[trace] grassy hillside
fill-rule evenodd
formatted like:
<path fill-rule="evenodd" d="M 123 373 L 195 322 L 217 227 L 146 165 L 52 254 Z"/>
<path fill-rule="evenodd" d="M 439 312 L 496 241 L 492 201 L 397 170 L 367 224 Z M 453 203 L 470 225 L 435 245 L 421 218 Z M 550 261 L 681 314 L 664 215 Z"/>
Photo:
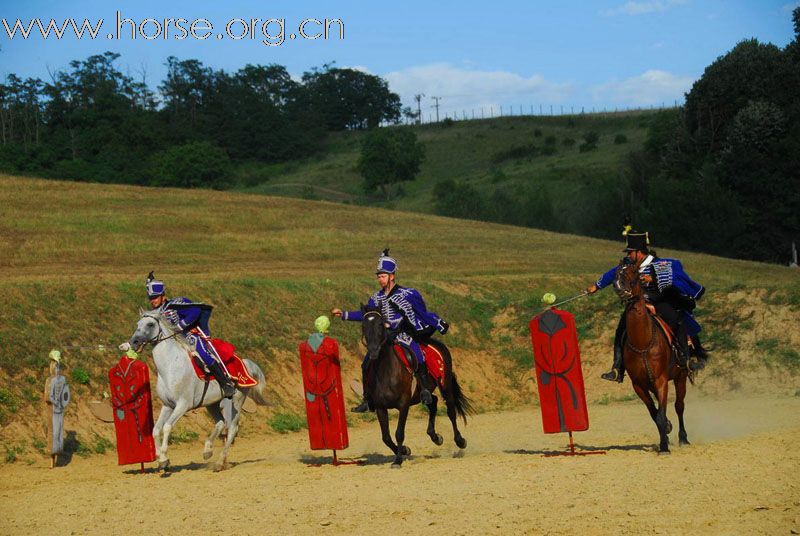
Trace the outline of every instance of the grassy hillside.
<path fill-rule="evenodd" d="M 624 156 L 644 143 L 651 111 L 620 114 L 601 114 L 549 117 L 513 117 L 457 122 L 448 127 L 434 124 L 413 127 L 418 137 L 426 146 L 427 156 L 419 175 L 414 181 L 403 184 L 404 194 L 387 205 L 403 210 L 433 213 L 432 189 L 437 182 L 449 179 L 467 182 L 483 192 L 493 191 L 500 186 L 512 189 L 519 186 L 542 185 L 547 189 L 557 212 L 572 211 L 576 194 L 588 185 L 605 180 L 619 181 Z M 251 192 L 386 206 L 386 202 L 365 197 L 360 176 L 355 168 L 360 149 L 361 132 L 347 132 L 332 135 L 320 156 L 259 171 L 254 180 L 268 179 L 245 190 Z M 556 154 L 493 161 L 497 155 L 512 148 L 533 144 L 541 149 L 548 145 L 548 136 Z M 580 152 L 579 147 L 586 132 L 596 132 L 600 137 L 597 151 Z M 618 134 L 624 135 L 628 142 L 619 144 L 613 141 Z M 575 141 L 574 145 L 565 145 L 564 139 Z"/>
<path fill-rule="evenodd" d="M 215 305 L 211 328 L 265 368 L 276 411 L 302 412 L 296 346 L 311 330 L 314 318 L 335 306 L 354 309 L 374 291 L 374 261 L 381 248 L 390 246 L 400 262 L 400 283 L 421 288 L 429 306 L 453 325 L 445 339 L 453 348 L 465 388 L 483 410 L 530 400 L 536 393 L 528 374 L 531 358 L 526 322 L 539 310 L 539 299 L 546 290 L 565 297 L 585 287 L 620 257 L 620 243 L 519 228 L 339 204 L 226 192 L 171 190 L 50 181 L 0 176 L 0 426 L 0 442 L 15 441 L 37 429 L 38 403 L 50 348 L 119 344 L 130 336 L 138 316 L 136 308 L 147 305 L 142 282 L 150 269 L 167 282 L 170 296 L 183 295 Z M 711 368 L 703 375 L 699 388 L 732 388 L 749 383 L 748 374 L 762 374 L 791 384 L 800 364 L 797 324 L 800 319 L 800 272 L 783 267 L 690 254 L 679 254 L 690 273 L 710 289 L 699 309 L 707 340 L 717 348 Z M 629 389 L 596 380 L 597 373 L 608 366 L 610 342 L 620 309 L 611 291 L 573 302 L 567 308 L 577 316 L 590 401 L 630 395 Z M 118 358 L 116 351 L 64 350 L 77 412 L 91 399 L 99 399 L 106 388 L 106 371 Z M 345 380 L 357 377 L 361 353 L 357 325 L 334 322 L 332 334 L 342 342 Z M 82 437 L 95 432 L 96 422 L 82 421 Z"/>

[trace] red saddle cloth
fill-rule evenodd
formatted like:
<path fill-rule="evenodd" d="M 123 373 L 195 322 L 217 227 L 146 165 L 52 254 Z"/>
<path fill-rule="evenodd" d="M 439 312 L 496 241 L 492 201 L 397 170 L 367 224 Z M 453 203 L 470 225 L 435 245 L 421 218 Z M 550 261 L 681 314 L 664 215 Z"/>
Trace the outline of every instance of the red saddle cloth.
<path fill-rule="evenodd" d="M 123 355 L 118 364 L 109 370 L 109 378 L 114 420 L 117 442 L 118 463 L 121 465 L 155 461 L 156 457 L 154 440 L 152 435 L 153 421 L 151 395 L 148 368 L 146 364 Z"/>
<path fill-rule="evenodd" d="M 433 345 L 428 345 L 420 343 L 425 359 L 429 374 L 432 376 L 440 387 L 444 387 L 445 377 L 445 365 L 444 358 L 440 350 Z M 412 365 L 414 358 L 408 356 L 405 349 L 400 345 L 394 344 L 394 350 L 396 355 L 406 367 L 410 371 L 413 373 L 415 367 Z"/>
<path fill-rule="evenodd" d="M 240 387 L 254 387 L 258 382 L 248 372 L 242 360 L 235 353 L 235 347 L 231 344 L 220 339 L 210 339 L 210 340 L 230 375 L 232 380 Z M 208 377 L 215 379 L 213 374 L 206 374 L 199 364 L 197 359 L 191 359 L 196 374 L 199 379 L 204 380 Z"/>
<path fill-rule="evenodd" d="M 573 315 L 568 312 L 552 308 L 530 320 L 529 324 L 533 348 L 536 375 L 544 433 L 552 433 L 588 430 L 589 424 L 581 366 L 577 334 Z"/>

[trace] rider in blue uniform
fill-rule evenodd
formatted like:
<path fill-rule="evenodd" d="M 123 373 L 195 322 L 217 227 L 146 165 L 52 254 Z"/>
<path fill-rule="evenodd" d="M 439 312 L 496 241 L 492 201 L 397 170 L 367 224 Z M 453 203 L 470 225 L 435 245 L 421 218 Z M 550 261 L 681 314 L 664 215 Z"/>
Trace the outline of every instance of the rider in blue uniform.
<path fill-rule="evenodd" d="M 213 307 L 209 305 L 194 302 L 184 297 L 168 299 L 165 293 L 165 285 L 163 281 L 156 279 L 151 271 L 146 280 L 147 295 L 153 309 L 159 310 L 173 327 L 184 335 L 188 343 L 194 347 L 196 352 L 210 372 L 214 375 L 218 382 L 224 397 L 228 398 L 232 397 L 235 391 L 235 387 L 221 363 L 219 357 L 209 341 L 210 332 L 208 324 Z"/>
<path fill-rule="evenodd" d="M 698 333 L 702 330 L 692 314 L 698 300 L 702 297 L 706 289 L 690 278 L 683 269 L 681 262 L 675 259 L 659 258 L 649 248 L 649 233 L 638 233 L 627 227 L 624 232 L 627 238 L 626 255 L 622 262 L 630 264 L 639 264 L 640 279 L 646 301 L 654 306 L 656 311 L 670 326 L 674 333 L 679 365 L 693 370 L 702 369 L 706 355 L 700 344 Z M 624 339 L 625 323 L 623 314 L 616 331 L 614 345 L 614 359 L 612 369 L 600 377 L 610 381 L 622 382 L 624 377 L 622 344 Z M 604 273 L 594 284 L 585 290 L 590 294 L 613 284 L 617 266 Z M 688 338 L 691 338 L 697 359 L 689 360 L 690 354 Z"/>
<path fill-rule="evenodd" d="M 397 261 L 389 255 L 389 250 L 385 249 L 378 260 L 376 274 L 380 289 L 368 299 L 368 307 L 378 307 L 389 326 L 390 340 L 395 343 L 409 350 L 417 360 L 418 365 L 415 373 L 420 386 L 421 403 L 429 404 L 433 401 L 428 382 L 428 374 L 423 352 L 418 341 L 426 341 L 435 330 L 445 335 L 450 326 L 435 313 L 428 311 L 421 295 L 416 289 L 399 286 L 395 281 Z M 335 307 L 330 313 L 350 321 L 360 321 L 364 318 L 362 311 L 344 311 Z M 364 399 L 360 405 L 352 409 L 353 412 L 365 412 L 371 409 L 365 388 Z M 362 384 L 366 386 L 366 373 L 369 360 L 367 355 L 362 363 Z"/>

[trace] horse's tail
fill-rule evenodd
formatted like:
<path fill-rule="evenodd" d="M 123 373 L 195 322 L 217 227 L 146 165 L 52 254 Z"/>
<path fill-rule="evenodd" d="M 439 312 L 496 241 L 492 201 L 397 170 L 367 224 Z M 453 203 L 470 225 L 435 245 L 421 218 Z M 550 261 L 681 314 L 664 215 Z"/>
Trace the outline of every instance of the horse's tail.
<path fill-rule="evenodd" d="M 456 410 L 457 414 L 460 415 L 465 425 L 467 420 L 465 416 L 474 414 L 475 411 L 469 398 L 465 395 L 458 382 L 455 374 L 451 369 L 447 381 L 447 390 L 451 397 Z"/>
<path fill-rule="evenodd" d="M 475 411 L 469 398 L 464 394 L 453 370 L 452 357 L 448 347 L 442 342 L 436 339 L 431 338 L 426 342 L 436 348 L 441 352 L 444 359 L 445 367 L 445 393 L 451 397 L 457 413 L 462 419 L 466 425 L 466 416 L 474 414 Z"/>
<path fill-rule="evenodd" d="M 265 396 L 265 386 L 266 382 L 265 375 L 257 364 L 253 361 L 249 359 L 242 359 L 250 375 L 258 382 L 256 386 L 252 388 L 248 391 L 248 395 L 256 402 L 256 404 L 265 406 L 270 404 Z"/>

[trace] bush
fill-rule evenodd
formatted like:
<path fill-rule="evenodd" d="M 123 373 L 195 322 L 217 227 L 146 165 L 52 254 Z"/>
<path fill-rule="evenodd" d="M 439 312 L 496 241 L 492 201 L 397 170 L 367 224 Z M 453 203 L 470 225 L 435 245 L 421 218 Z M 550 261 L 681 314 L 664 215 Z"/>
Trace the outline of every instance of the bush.
<path fill-rule="evenodd" d="M 627 137 L 623 134 L 617 134 L 614 139 L 614 143 L 618 145 L 627 143 L 628 141 Z"/>
<path fill-rule="evenodd" d="M 305 421 L 299 416 L 293 413 L 276 413 L 269 421 L 270 427 L 277 432 L 282 433 L 295 432 L 307 426 Z"/>
<path fill-rule="evenodd" d="M 546 156 L 551 156 L 557 153 L 557 150 L 555 146 L 549 145 L 542 148 L 542 154 Z"/>
<path fill-rule="evenodd" d="M 441 121 L 440 124 L 442 128 L 448 128 L 452 127 L 455 123 L 453 119 L 448 117 Z"/>
<path fill-rule="evenodd" d="M 548 135 L 544 140 L 545 145 L 550 146 L 554 146 L 556 142 L 556 137 L 552 135 Z"/>
<path fill-rule="evenodd" d="M 581 153 L 586 152 L 592 151 L 597 149 L 597 145 L 587 143 L 583 143 L 579 146 L 579 150 Z"/>
<path fill-rule="evenodd" d="M 576 140 L 570 137 L 567 137 L 563 139 L 562 144 L 566 147 L 572 147 L 576 144 Z"/>
<path fill-rule="evenodd" d="M 200 141 L 172 147 L 155 155 L 152 164 L 154 171 L 153 184 L 159 186 L 195 188 L 210 188 L 219 189 L 227 185 L 227 180 L 230 174 L 230 161 L 226 152 L 219 147 L 208 142 Z"/>
<path fill-rule="evenodd" d="M 84 369 L 80 367 L 73 369 L 71 375 L 73 380 L 80 384 L 85 385 L 89 384 L 90 380 L 90 374 Z"/>
<path fill-rule="evenodd" d="M 584 134 L 583 138 L 587 144 L 594 145 L 596 145 L 599 141 L 599 134 L 595 132 L 591 131 Z"/>
<path fill-rule="evenodd" d="M 508 176 L 500 169 L 495 169 L 492 174 L 490 178 L 491 183 L 496 184 L 508 180 Z"/>
<path fill-rule="evenodd" d="M 529 145 L 517 146 L 495 153 L 491 159 L 492 163 L 499 164 L 508 160 L 512 160 L 535 156 L 540 151 L 535 145 L 531 144 Z"/>
<path fill-rule="evenodd" d="M 94 436 L 95 443 L 93 449 L 95 453 L 100 454 L 104 454 L 108 450 L 114 449 L 114 444 L 107 439 L 95 433 Z"/>
<path fill-rule="evenodd" d="M 533 134 L 535 138 L 536 137 L 540 137 L 542 136 L 542 132 L 539 128 L 535 129 Z"/>

